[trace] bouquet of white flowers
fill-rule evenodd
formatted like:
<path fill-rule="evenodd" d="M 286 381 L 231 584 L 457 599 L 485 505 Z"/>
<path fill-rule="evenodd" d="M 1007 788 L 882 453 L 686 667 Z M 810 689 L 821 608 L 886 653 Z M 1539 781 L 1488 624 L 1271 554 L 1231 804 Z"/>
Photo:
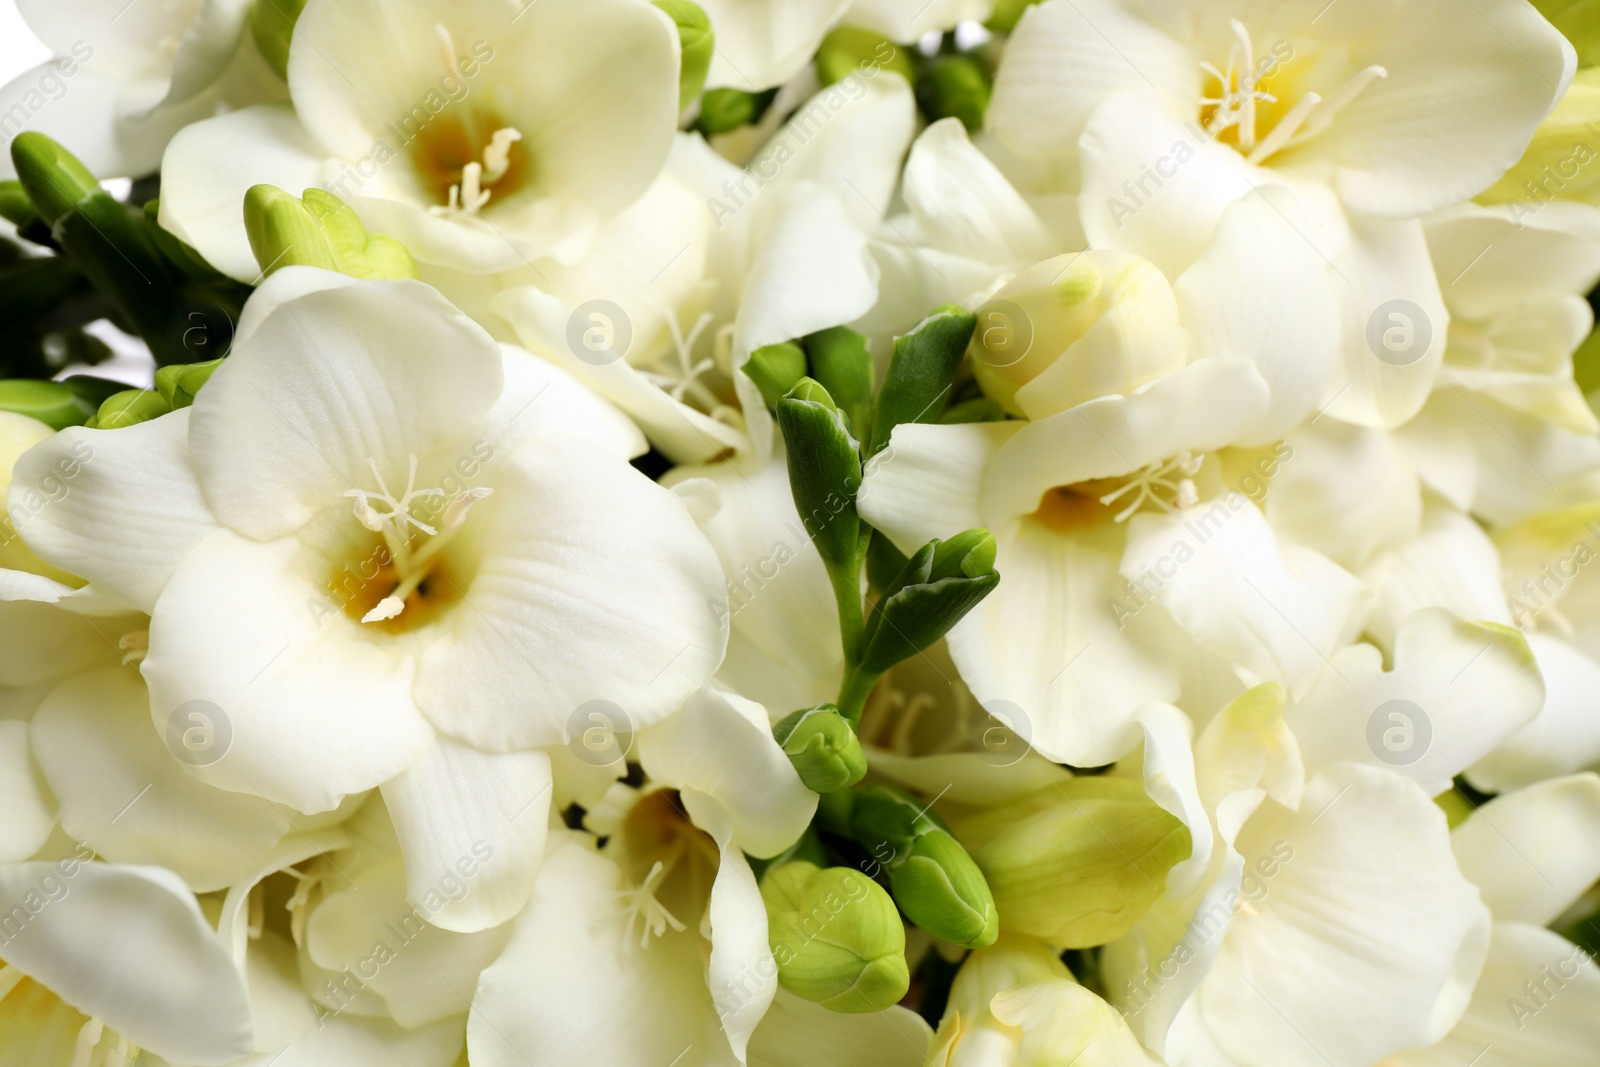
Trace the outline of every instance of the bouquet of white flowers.
<path fill-rule="evenodd" d="M 1600 1064 L 1600 549 L 1600 2 L 1560 0 L 16 0 L 52 58 L 0 90 L 0 921 L 0 1067 L 1503 1067 Z"/>

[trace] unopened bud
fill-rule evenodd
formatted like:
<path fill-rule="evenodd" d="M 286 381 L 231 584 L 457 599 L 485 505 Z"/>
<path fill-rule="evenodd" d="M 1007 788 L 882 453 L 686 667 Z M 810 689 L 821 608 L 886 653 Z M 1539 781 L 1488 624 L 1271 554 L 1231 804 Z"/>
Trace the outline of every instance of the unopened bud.
<path fill-rule="evenodd" d="M 961 576 L 973 578 L 994 573 L 997 550 L 996 541 L 988 529 L 974 528 L 938 544 L 935 549 L 929 580 L 934 581 Z"/>
<path fill-rule="evenodd" d="M 287 79 L 287 63 L 294 27 L 308 0 L 263 0 L 254 5 L 251 23 L 251 32 L 259 52 L 280 78 Z"/>
<path fill-rule="evenodd" d="M 983 390 L 1011 414 L 1038 419 L 1101 396 L 1128 393 L 1148 382 L 1182 368 L 1188 360 L 1189 334 L 1180 326 L 1176 298 L 1165 276 L 1151 263 L 1130 253 L 1114 250 L 1092 250 L 1045 260 L 1020 272 L 979 309 L 970 349 L 974 374 Z"/>
<path fill-rule="evenodd" d="M 759 887 L 767 911 L 770 947 L 779 970 L 778 981 L 788 991 L 838 1012 L 855 1013 L 885 1010 L 899 1001 L 909 989 L 909 972 L 904 955 L 905 931 L 893 901 L 883 889 L 861 872 L 851 868 L 821 868 L 802 860 L 785 863 L 768 871 Z"/>
<path fill-rule="evenodd" d="M 36 132 L 24 132 L 17 135 L 11 145 L 12 160 L 21 184 L 38 214 L 46 224 L 52 226 L 84 199 L 99 191 L 99 185 L 93 174 L 74 156 L 50 137 Z"/>
<path fill-rule="evenodd" d="M 245 225 L 249 242 L 264 276 L 289 265 L 313 266 L 363 279 L 416 278 L 416 265 L 408 250 L 397 241 L 383 234 L 369 234 L 353 211 L 337 197 L 320 189 L 307 189 L 301 200 L 271 185 L 255 185 L 247 191 L 244 203 Z"/>
<path fill-rule="evenodd" d="M 160 393 L 152 390 L 130 389 L 115 394 L 103 402 L 95 417 L 86 424 L 92 428 L 108 430 L 122 428 L 148 421 L 170 412 L 174 409 Z"/>
<path fill-rule="evenodd" d="M 992 892 L 1006 931 L 1036 936 L 1059 948 L 1090 947 L 1106 943 L 1126 934 L 1163 892 L 1168 871 L 1191 853 L 1188 827 L 1149 798 L 1140 782 L 1129 779 L 1081 778 L 1060 784 L 1060 795 L 1048 796 L 1024 817 L 1004 825 L 973 854 Z"/>
<path fill-rule="evenodd" d="M 891 886 L 895 901 L 918 926 L 937 937 L 972 949 L 992 944 L 999 934 L 999 915 L 986 879 L 967 852 L 947 830 L 937 829 L 918 835 L 913 841 L 909 857 L 890 871 Z"/>
<path fill-rule="evenodd" d="M 829 793 L 856 784 L 866 775 L 867 763 L 855 731 L 832 704 L 825 704 L 814 708 L 797 711 L 780 720 L 773 729 L 774 737 L 789 757 L 804 784 L 816 793 Z"/>
<path fill-rule="evenodd" d="M 715 50 L 714 32 L 711 22 L 705 11 L 691 0 L 654 0 L 654 5 L 665 13 L 673 22 L 678 34 L 681 54 L 679 88 L 679 109 L 683 109 L 698 95 L 704 85 Z"/>
<path fill-rule="evenodd" d="M 756 349 L 741 369 L 755 384 L 769 407 L 773 409 L 807 372 L 806 355 L 799 345 L 792 342 L 782 342 Z"/>
<path fill-rule="evenodd" d="M 827 87 L 856 74 L 872 78 L 881 70 L 898 74 L 911 84 L 916 70 L 910 56 L 876 31 L 858 26 L 842 25 L 836 27 L 825 36 L 816 54 L 816 65 L 820 86 Z"/>
<path fill-rule="evenodd" d="M 1497 182 L 1477 198 L 1480 203 L 1492 204 L 1516 201 L 1541 203 L 1553 199 L 1600 203 L 1600 167 L 1595 166 L 1595 133 L 1600 127 L 1600 66 L 1578 70 L 1565 94 L 1538 127 L 1521 159 Z M 1600 28 L 1591 33 L 1600 42 Z"/>
<path fill-rule="evenodd" d="M 955 117 L 971 132 L 982 130 L 984 117 L 991 95 L 991 85 L 981 66 L 973 57 L 966 55 L 940 55 L 932 61 L 917 80 L 916 95 L 922 110 L 932 119 Z"/>
<path fill-rule="evenodd" d="M 221 358 L 194 364 L 175 364 L 158 369 L 155 374 L 155 389 L 173 410 L 190 406 L 199 390 L 223 362 Z"/>

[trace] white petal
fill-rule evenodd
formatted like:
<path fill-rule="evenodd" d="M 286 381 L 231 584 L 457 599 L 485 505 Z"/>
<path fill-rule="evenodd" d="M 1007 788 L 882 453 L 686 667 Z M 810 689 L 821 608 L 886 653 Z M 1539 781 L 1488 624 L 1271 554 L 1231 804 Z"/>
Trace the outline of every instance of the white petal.
<path fill-rule="evenodd" d="M 1545 702 L 1537 717 L 1466 771 L 1471 784 L 1486 791 L 1503 792 L 1600 764 L 1600 718 L 1593 713 L 1593 695 L 1600 690 L 1600 664 L 1578 648 L 1553 635 L 1533 631 L 1525 634 L 1545 684 Z"/>
<path fill-rule="evenodd" d="M 109 653 L 120 659 L 116 649 L 117 640 L 128 628 L 129 619 L 106 620 L 87 614 L 76 606 L 76 600 L 64 598 L 58 605 L 27 600 L 0 602 L 0 630 L 7 637 L 0 645 L 0 685 L 19 687 L 35 685 L 106 660 Z"/>
<path fill-rule="evenodd" d="M 347 879 L 333 878 L 327 894 L 312 912 L 306 927 L 306 946 L 313 961 L 324 969 L 353 977 L 356 987 L 370 989 L 383 998 L 395 1021 L 406 1027 L 416 1027 L 465 1013 L 479 972 L 499 955 L 511 934 L 509 926 L 472 933 L 453 933 L 439 928 L 430 921 L 453 901 L 469 900 L 485 888 L 476 874 L 476 860 L 463 848 L 460 859 L 472 864 L 471 868 L 448 865 L 428 873 L 430 887 L 425 899 L 416 899 L 399 858 L 362 868 Z"/>
<path fill-rule="evenodd" d="M 242 205 L 245 192 L 255 184 L 272 184 L 298 197 L 305 188 L 321 185 L 326 158 L 288 105 L 260 105 L 192 123 L 174 137 L 161 161 L 162 189 L 159 219 L 161 226 L 196 249 L 214 267 L 237 280 L 254 284 L 262 275 L 245 231 Z"/>
<path fill-rule="evenodd" d="M 1417 535 L 1422 519 L 1422 500 L 1419 483 L 1393 439 L 1385 432 L 1328 419 L 1318 419 L 1291 434 L 1286 440 L 1287 451 L 1272 478 L 1264 509 L 1275 531 L 1285 540 L 1312 548 L 1345 567 L 1354 568 L 1365 562 L 1378 548 Z"/>
<path fill-rule="evenodd" d="M 17 462 L 9 495 L 13 510 L 35 497 L 44 500 L 22 528 L 26 542 L 46 559 L 93 581 L 148 613 L 187 551 L 220 527 L 204 500 L 189 460 L 188 439 L 192 413 L 184 409 L 116 431 L 68 428 L 32 449 Z"/>
<path fill-rule="evenodd" d="M 1487 318 L 1510 307 L 1547 298 L 1558 293 L 1586 294 L 1600 275 L 1600 216 L 1588 205 L 1565 201 L 1544 203 L 1537 214 L 1525 219 L 1513 209 L 1465 204 L 1430 218 L 1425 225 L 1430 252 L 1451 313 L 1468 319 Z"/>
<path fill-rule="evenodd" d="M 1531 5 L 1509 0 L 1486 0 L 1465 19 L 1462 12 L 1433 5 L 1410 5 L 1391 9 L 1395 16 L 1380 32 L 1372 32 L 1353 53 L 1353 66 L 1382 65 L 1389 73 L 1340 111 L 1332 126 L 1284 164 L 1312 168 L 1333 167 L 1333 186 L 1353 210 L 1395 218 L 1413 217 L 1466 200 L 1497 180 L 1521 156 L 1535 127 L 1562 95 L 1577 65 L 1572 47 Z M 1400 42 L 1434 40 L 1436 47 L 1415 50 Z"/>
<path fill-rule="evenodd" d="M 780 989 L 752 1037 L 749 1048 L 749 1067 L 812 1067 L 823 1062 L 834 1067 L 922 1067 L 934 1034 L 926 1022 L 914 1012 L 898 1005 L 881 1012 L 856 1014 L 837 1013 Z"/>
<path fill-rule="evenodd" d="M 731 840 L 739 849 L 759 858 L 775 856 L 794 842 L 807 828 L 816 809 L 817 795 L 803 785 L 791 762 L 773 738 L 768 714 L 760 705 L 734 694 L 705 687 L 691 697 L 681 711 L 639 735 L 639 757 L 652 780 L 681 790 L 686 809 L 698 826 L 724 818 L 729 819 Z"/>
<path fill-rule="evenodd" d="M 193 20 L 184 31 L 173 60 L 171 85 L 160 106 L 166 107 L 190 101 L 219 82 L 237 52 L 249 25 L 252 7 L 248 0 L 206 0 Z"/>
<path fill-rule="evenodd" d="M 1122 575 L 1141 589 L 1154 589 L 1153 596 L 1203 648 L 1232 662 L 1258 680 L 1282 681 L 1292 692 L 1303 692 L 1328 659 L 1354 632 L 1365 591 L 1357 579 L 1316 552 L 1293 545 L 1280 545 L 1258 508 L 1240 493 L 1230 492 L 1218 499 L 1180 513 L 1135 515 L 1130 522 L 1128 548 L 1121 565 Z"/>
<path fill-rule="evenodd" d="M 782 450 L 764 465 L 737 460 L 700 467 L 676 467 L 661 482 L 683 494 L 690 492 L 689 479 L 712 494 L 715 511 L 694 516 L 721 560 L 728 598 L 729 648 L 716 676 L 722 686 L 771 708 L 778 715 L 833 699 L 837 695 L 843 663 L 837 608 L 825 568 L 796 512 Z"/>
<path fill-rule="evenodd" d="M 1114 0 L 1055 0 L 1027 11 L 1010 38 L 986 118 L 989 126 L 1011 150 L 1025 157 L 1067 157 L 1074 154 L 1086 121 L 1098 103 L 1120 90 L 1156 90 L 1167 101 L 1187 103 L 1198 98 L 1202 80 L 1198 60 L 1188 49 Z"/>
<path fill-rule="evenodd" d="M 1376 602 L 1365 627 L 1384 647 L 1392 647 L 1397 628 L 1414 612 L 1431 607 L 1442 607 L 1464 618 L 1507 624 L 1514 621 L 1500 584 L 1499 557 L 1486 531 L 1469 516 L 1441 504 L 1427 508 L 1418 534 L 1380 553 L 1361 572 L 1361 578 L 1376 593 Z"/>
<path fill-rule="evenodd" d="M 982 491 L 980 511 L 991 528 L 1009 517 L 1034 513 L 1044 492 L 1053 487 L 1130 473 L 1183 451 L 1204 452 L 1228 444 L 1262 417 L 1268 402 L 1269 388 L 1249 361 L 1235 358 L 1205 359 L 1136 389 L 1132 394 L 1102 397 L 1027 425 L 1008 440 L 995 455 Z"/>
<path fill-rule="evenodd" d="M 868 81 L 848 78 L 825 89 L 803 103 L 746 168 L 758 184 L 758 203 L 771 185 L 781 188 L 798 182 L 814 182 L 835 193 L 858 228 L 868 232 L 884 222 L 906 150 L 910 146 L 915 127 L 915 105 L 910 87 L 903 77 L 887 76 Z M 717 207 L 707 204 L 716 216 Z"/>
<path fill-rule="evenodd" d="M 902 424 L 894 429 L 889 446 L 866 464 L 856 503 L 862 516 L 909 556 L 933 537 L 945 538 L 986 523 L 979 504 L 985 472 L 998 450 L 1026 425 L 1019 421 L 947 425 Z"/>
<path fill-rule="evenodd" d="M 558 435 L 531 440 L 493 470 L 495 495 L 477 505 L 473 517 L 484 552 L 459 608 L 447 619 L 423 655 L 417 681 L 417 701 L 441 730 L 491 752 L 565 744 L 572 719 L 588 701 L 603 700 L 618 708 L 634 731 L 666 717 L 709 678 L 721 658 L 727 635 L 716 608 L 725 595 L 717 557 L 678 499 L 615 457 L 575 438 Z"/>
<path fill-rule="evenodd" d="M 49 837 L 56 824 L 56 806 L 47 784 L 31 752 L 28 736 L 28 723 L 19 721 L 0 721 L 0 806 L 7 814 L 3 836 L 0 840 L 0 863 L 18 863 L 35 854 Z"/>
<path fill-rule="evenodd" d="M 368 282 L 310 292 L 275 307 L 213 375 L 193 406 L 191 455 L 208 503 L 223 523 L 261 540 L 292 532 L 326 507 L 349 508 L 344 492 L 353 488 L 376 491 L 373 461 L 393 492 L 406 485 L 408 456 L 434 462 L 447 448 L 465 449 L 461 439 L 489 410 L 503 387 L 501 352 L 489 336 L 428 286 L 409 280 Z M 273 293 L 279 276 L 274 274 L 257 292 Z M 300 292 L 304 285 L 292 275 L 282 284 Z"/>
<path fill-rule="evenodd" d="M 708 0 L 704 7 L 711 19 L 716 35 L 717 48 L 706 84 L 710 88 L 729 86 L 752 92 L 779 85 L 798 73 L 816 51 L 827 29 L 850 7 L 850 0 L 789 0 L 777 3 L 753 5 L 735 0 Z"/>
<path fill-rule="evenodd" d="M 1600 776 L 1589 773 L 1547 780 L 1496 798 L 1476 808 L 1468 818 L 1451 832 L 1451 843 L 1464 875 L 1478 887 L 1497 921 L 1510 920 L 1540 926 L 1551 924 L 1600 877 Z"/>
<path fill-rule="evenodd" d="M 589 1065 L 664 1062 L 692 1047 L 707 1065 L 735 1063 L 723 1045 L 712 1000 L 703 982 L 704 963 L 691 936 L 669 934 L 642 947 L 629 933 L 626 913 L 617 898 L 623 887 L 619 869 L 610 861 L 569 838 L 556 846 L 547 857 L 532 901 L 515 923 L 508 949 L 481 974 L 468 1023 L 468 1055 L 476 1067 L 585 1067 Z"/>
<path fill-rule="evenodd" d="M 1054 532 L 1029 519 L 994 531 L 998 541 L 997 566 L 1002 576 L 998 587 L 952 629 L 948 638 L 952 658 L 978 701 L 1050 759 L 1082 767 L 1102 766 L 1127 754 L 1141 739 L 1133 711 L 1150 700 L 1171 701 L 1177 696 L 1176 678 L 1145 624 L 1153 615 L 1137 612 L 1122 620 L 1106 606 L 1123 593 L 1117 566 L 1120 545 L 1108 547 Z"/>
<path fill-rule="evenodd" d="M 1307 235 L 1309 224 L 1295 197 L 1281 187 L 1268 186 L 1229 205 L 1223 212 L 1211 244 L 1174 284 L 1182 323 L 1194 338 L 1193 358 L 1241 356 L 1252 360 L 1272 390 L 1270 408 L 1260 423 L 1242 437 L 1243 444 L 1266 444 L 1278 439 L 1304 420 L 1322 400 L 1337 360 L 1338 311 L 1328 284 L 1328 265 Z"/>
<path fill-rule="evenodd" d="M 291 538 L 262 544 L 222 530 L 193 550 L 168 585 L 151 621 L 150 651 L 141 666 L 151 691 L 151 715 L 158 731 L 166 731 L 171 716 L 200 716 L 213 731 L 209 744 L 192 769 L 204 782 L 241 792 L 258 793 L 307 813 L 335 808 L 343 796 L 378 786 L 410 766 L 429 746 L 434 734 L 412 699 L 414 659 L 374 640 L 336 606 L 301 546 Z"/>
<path fill-rule="evenodd" d="M 1451 787 L 1451 779 L 1535 716 L 1545 693 L 1532 656 L 1520 633 L 1502 625 L 1464 621 L 1438 607 L 1416 612 L 1402 623 L 1394 641 L 1393 670 L 1385 672 L 1377 648 L 1356 644 L 1333 656 L 1313 690 L 1286 715 L 1304 750 L 1309 770 L 1343 759 L 1386 768 L 1419 783 L 1431 797 Z"/>
<path fill-rule="evenodd" d="M 645 454 L 649 446 L 640 430 L 622 411 L 564 370 L 515 346 L 501 344 L 505 389 L 487 416 L 483 433 L 497 452 L 510 454 L 528 437 L 541 432 L 560 432 L 582 437 L 626 460 Z"/>
<path fill-rule="evenodd" d="M 348 847 L 352 840 L 341 827 L 326 827 L 287 835 L 268 855 L 256 869 L 230 886 L 224 898 L 217 924 L 217 936 L 237 967 L 244 971 L 257 954 L 251 951 L 252 942 L 249 936 L 250 896 L 258 884 L 268 876 L 327 852 Z M 263 1047 L 263 1039 L 271 1036 L 261 1022 L 261 1007 L 259 1001 L 255 1006 L 257 1021 L 257 1048 Z"/>
<path fill-rule="evenodd" d="M 471 932 L 495 926 L 515 916 L 528 901 L 544 853 L 551 796 L 550 757 L 540 751 L 488 754 L 440 736 L 415 764 L 381 789 L 402 845 L 409 902 L 422 906 L 428 893 L 437 894 L 442 879 L 467 880 L 469 891 L 428 912 L 429 922 L 450 931 Z"/>
<path fill-rule="evenodd" d="M 289 819 L 260 797 L 222 791 L 204 784 L 191 775 L 151 726 L 147 688 L 133 668 L 115 667 L 76 676 L 56 688 L 36 712 L 29 731 L 35 752 L 61 807 L 62 828 L 112 863 L 156 864 L 173 870 L 199 893 L 227 887 L 255 869 L 291 827 Z"/>
<path fill-rule="evenodd" d="M 1198 993 L 1205 1024 L 1229 1053 L 1241 1060 L 1285 1065 L 1369 1064 L 1395 1052 L 1428 1044 L 1442 1037 L 1462 1011 L 1487 949 L 1489 917 L 1474 888 L 1462 878 L 1449 851 L 1444 815 L 1420 788 L 1386 771 L 1344 764 L 1311 780 L 1298 813 L 1269 803 L 1248 822 L 1238 840 L 1242 855 L 1273 854 L 1280 860 L 1261 897 L 1233 919 L 1219 957 Z M 1405 878 L 1392 877 L 1399 857 L 1404 857 Z"/>
<path fill-rule="evenodd" d="M 1140 769 L 1147 794 L 1163 809 L 1184 823 L 1191 835 L 1191 854 L 1168 871 L 1167 893 L 1168 897 L 1184 897 L 1194 890 L 1210 865 L 1213 842 L 1210 822 L 1197 788 L 1195 758 L 1191 748 L 1193 724 L 1180 710 L 1168 704 L 1151 703 L 1135 714 L 1145 734 Z"/>
<path fill-rule="evenodd" d="M 1025 264 L 1049 257 L 1054 243 L 1041 220 L 989 159 L 973 146 L 960 120 L 948 118 L 935 122 L 917 138 L 906 161 L 902 194 L 926 240 L 937 248 L 986 262 Z"/>
<path fill-rule="evenodd" d="M 1478 1058 L 1474 1067 L 1518 1067 L 1535 1064 L 1545 1067 L 1582 1067 L 1592 1061 L 1600 1030 L 1600 968 L 1580 947 L 1550 931 L 1518 922 L 1496 922 L 1492 929 L 1489 953 L 1466 1013 L 1443 1041 L 1425 1050 L 1403 1054 L 1393 1060 L 1402 1067 L 1457 1067 Z"/>
<path fill-rule="evenodd" d="M 697 824 L 712 836 L 719 846 L 719 865 L 711 888 L 707 916 L 711 950 L 705 979 L 712 993 L 720 1024 L 734 1055 L 744 1062 L 752 1032 L 762 1019 L 778 988 L 777 965 L 769 946 L 766 908 L 746 856 L 734 842 L 740 822 L 749 822 L 712 796 L 689 788 L 682 796 Z"/>
<path fill-rule="evenodd" d="M 242 977 L 216 939 L 192 894 L 175 875 L 160 868 L 117 866 L 68 858 L 55 863 L 35 862 L 0 867 L 0 899 L 29 916 L 21 931 L 5 944 L 6 961 L 58 993 L 68 1003 L 164 1058 L 201 1067 L 228 1063 L 251 1051 L 251 1012 Z"/>
<path fill-rule="evenodd" d="M 1342 372 L 1334 375 L 1325 409 L 1331 416 L 1360 424 L 1391 428 L 1410 420 L 1427 400 L 1442 361 L 1450 321 L 1429 259 L 1421 222 L 1412 220 L 1399 222 L 1351 216 L 1349 246 L 1335 261 L 1334 291 L 1342 307 Z"/>

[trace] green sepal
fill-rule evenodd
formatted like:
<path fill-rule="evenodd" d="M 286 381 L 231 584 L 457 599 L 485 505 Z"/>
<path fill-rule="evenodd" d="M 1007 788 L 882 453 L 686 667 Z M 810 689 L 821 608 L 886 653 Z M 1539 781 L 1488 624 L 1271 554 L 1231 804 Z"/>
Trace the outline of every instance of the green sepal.
<path fill-rule="evenodd" d="M 917 551 L 879 599 L 867 621 L 859 670 L 877 675 L 933 645 L 999 584 L 999 574 L 994 570 L 995 544 L 987 530 L 975 529 L 944 543 L 935 538 Z"/>
<path fill-rule="evenodd" d="M 12 142 L 11 153 L 19 181 L 37 213 L 47 225 L 54 226 L 59 220 L 92 195 L 103 192 L 94 176 L 79 160 L 53 139 L 41 133 L 29 131 L 18 134 Z"/>
<path fill-rule="evenodd" d="M 867 772 L 866 759 L 854 730 L 833 704 L 824 704 L 794 712 L 780 720 L 773 728 L 774 738 L 789 758 L 806 787 L 820 794 L 847 788 L 861 781 Z"/>
<path fill-rule="evenodd" d="M 861 466 L 857 443 L 847 430 L 842 414 L 824 387 L 813 379 L 803 377 L 777 405 L 776 415 L 785 440 L 792 496 L 811 541 L 836 577 L 860 573 L 862 529 L 856 509 L 855 496 L 861 482 Z"/>
<path fill-rule="evenodd" d="M 769 409 L 774 410 L 782 399 L 807 373 L 806 355 L 799 345 L 791 341 L 764 346 L 753 351 L 742 368 L 743 373 L 755 383 Z"/>
<path fill-rule="evenodd" d="M 896 339 L 888 373 L 879 393 L 867 455 L 871 457 L 888 445 L 894 427 L 904 423 L 938 423 L 954 376 L 961 363 L 976 324 L 976 315 L 952 305 L 946 305 L 937 309 L 915 327 L 911 333 Z"/>
<path fill-rule="evenodd" d="M 837 1012 L 860 1013 L 886 1010 L 900 1000 L 909 989 L 910 973 L 904 956 L 905 932 L 894 902 L 878 884 L 856 869 L 844 867 L 820 868 L 801 859 L 770 868 L 759 887 L 767 913 L 770 946 L 778 969 L 778 983 L 790 992 Z"/>
<path fill-rule="evenodd" d="M 846 416 L 847 425 L 858 440 L 866 439 L 870 431 L 874 374 L 874 365 L 865 337 L 848 327 L 836 326 L 806 336 L 802 343 L 809 363 L 811 376 L 822 384 Z"/>
<path fill-rule="evenodd" d="M 673 21 L 679 37 L 680 49 L 679 106 L 680 111 L 688 106 L 703 88 L 715 51 L 715 38 L 711 20 L 703 8 L 689 0 L 653 0 L 654 6 L 663 11 Z"/>

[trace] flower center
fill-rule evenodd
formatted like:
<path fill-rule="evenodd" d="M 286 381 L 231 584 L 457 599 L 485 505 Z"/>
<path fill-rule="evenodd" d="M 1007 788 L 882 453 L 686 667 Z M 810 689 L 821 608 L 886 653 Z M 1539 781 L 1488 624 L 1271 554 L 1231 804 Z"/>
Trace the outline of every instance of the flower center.
<path fill-rule="evenodd" d="M 648 948 L 651 936 L 662 937 L 669 926 L 680 933 L 686 929 L 685 924 L 675 916 L 656 897 L 657 891 L 682 854 L 680 849 L 671 854 L 667 862 L 656 860 L 641 884 L 619 891 L 618 896 L 625 902 L 626 918 L 625 934 L 630 940 L 636 921 L 641 929 L 640 948 Z"/>
<path fill-rule="evenodd" d="M 437 115 L 418 134 L 412 148 L 412 160 L 426 196 L 441 201 L 428 208 L 434 214 L 451 218 L 480 215 L 495 191 L 501 192 L 502 198 L 523 188 L 532 178 L 531 154 L 520 143 L 524 135 L 491 110 L 481 110 L 466 103 L 465 94 L 458 103 Z M 442 61 L 451 84 L 467 87 L 450 33 L 443 25 L 436 25 Z"/>
<path fill-rule="evenodd" d="M 1204 456 L 1184 450 L 1172 458 L 1154 462 L 1124 477 L 1093 480 L 1052 488 L 1043 495 L 1035 517 L 1057 532 L 1072 532 L 1102 525 L 1123 523 L 1148 505 L 1165 512 L 1187 509 L 1198 503 L 1198 492 L 1193 480 L 1200 471 Z"/>
<path fill-rule="evenodd" d="M 424 585 L 442 563 L 441 552 L 463 526 L 471 506 L 492 493 L 492 489 L 481 487 L 466 488 L 450 497 L 443 488 L 416 488 L 417 456 L 410 455 L 406 490 L 397 498 L 389 489 L 374 459 L 368 462 L 379 489 L 375 490 L 348 489 L 344 496 L 354 498 L 354 516 L 365 529 L 381 535 L 384 543 L 377 557 L 376 575 L 362 587 L 364 591 L 386 591 L 375 603 L 367 607 L 368 596 L 350 602 L 367 608 L 360 616 L 362 623 L 378 623 L 397 618 L 414 602 L 432 599 Z M 419 545 L 414 542 L 418 534 L 427 538 Z"/>
<path fill-rule="evenodd" d="M 1252 164 L 1263 164 L 1276 153 L 1303 144 L 1329 128 L 1335 115 L 1374 82 L 1388 76 L 1383 66 L 1368 66 L 1342 81 L 1332 92 L 1325 94 L 1307 89 L 1285 74 L 1285 67 L 1296 57 L 1295 48 L 1286 40 L 1259 57 L 1244 25 L 1236 19 L 1230 21 L 1234 37 L 1225 69 L 1204 61 L 1199 65 L 1216 87 L 1215 94 L 1201 96 L 1201 120 L 1207 132 L 1216 139 L 1231 140 Z M 1309 74 L 1317 74 L 1324 65 L 1299 64 Z"/>

